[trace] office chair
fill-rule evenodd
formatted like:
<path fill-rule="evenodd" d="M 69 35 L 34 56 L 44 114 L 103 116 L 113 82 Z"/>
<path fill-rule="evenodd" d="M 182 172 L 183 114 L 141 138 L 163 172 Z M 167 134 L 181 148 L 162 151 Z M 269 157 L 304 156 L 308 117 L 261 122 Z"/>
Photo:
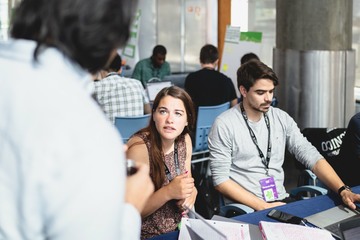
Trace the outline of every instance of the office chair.
<path fill-rule="evenodd" d="M 147 126 L 149 122 L 150 117 L 150 113 L 145 115 L 140 116 L 124 117 L 115 117 L 115 126 L 120 133 L 122 137 L 124 143 L 126 143 L 131 136 L 139 130 Z"/>
<path fill-rule="evenodd" d="M 196 203 L 196 208 L 199 213 L 206 218 L 210 219 L 213 214 L 217 214 L 219 209 L 218 206 L 218 194 L 212 185 L 212 181 L 211 177 L 208 163 L 209 155 L 208 144 L 207 142 L 208 138 L 208 134 L 217 116 L 226 110 L 230 108 L 230 102 L 214 106 L 200 106 L 198 109 L 198 113 L 196 125 L 196 130 L 195 135 L 193 139 L 194 144 L 192 156 L 192 170 L 193 176 L 195 180 L 195 184 L 198 190 L 198 195 Z"/>
<path fill-rule="evenodd" d="M 197 117 L 196 128 L 192 158 L 192 163 L 200 162 L 207 160 L 206 154 L 209 152 L 208 147 L 208 141 L 207 143 L 208 134 L 211 128 L 213 123 L 218 115 L 230 108 L 230 102 L 226 102 L 226 103 L 214 106 L 200 106 L 198 109 L 198 113 Z"/>
<path fill-rule="evenodd" d="M 219 215 L 224 217 L 231 218 L 236 216 L 254 212 L 254 209 L 251 208 L 243 204 L 237 203 L 225 204 L 225 201 L 223 196 L 220 192 L 219 195 L 220 210 Z"/>

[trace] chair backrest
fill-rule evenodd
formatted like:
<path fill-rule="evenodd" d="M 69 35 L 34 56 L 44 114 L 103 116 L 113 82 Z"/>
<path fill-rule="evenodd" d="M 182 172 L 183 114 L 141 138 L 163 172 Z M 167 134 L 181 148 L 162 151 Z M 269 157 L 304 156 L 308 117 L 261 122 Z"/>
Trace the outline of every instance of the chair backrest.
<path fill-rule="evenodd" d="M 150 113 L 146 115 L 139 116 L 125 117 L 115 117 L 115 127 L 117 128 L 121 135 L 124 143 L 126 143 L 131 136 L 136 132 L 141 129 L 147 126 L 149 122 L 150 117 Z"/>
<path fill-rule="evenodd" d="M 338 159 L 343 137 L 344 137 L 346 132 L 346 128 L 334 128 L 330 129 L 326 128 L 305 128 L 302 132 L 303 134 L 313 146 L 317 148 L 317 149 L 335 170 L 338 169 L 338 165 L 342 163 Z"/>
<path fill-rule="evenodd" d="M 334 128 L 330 129 L 324 128 L 305 128 L 302 132 L 303 134 L 312 145 L 317 148 L 317 149 L 335 170 L 337 172 L 341 164 L 339 157 L 340 148 L 342 143 L 342 139 L 345 135 L 346 131 L 346 128 Z M 326 186 L 309 170 L 305 170 L 299 175 L 298 182 L 298 186 L 306 185 L 310 185 L 319 186 L 324 188 Z M 296 161 L 296 167 L 302 170 L 306 168 L 300 163 Z"/>
<path fill-rule="evenodd" d="M 230 102 L 226 102 L 226 103 L 214 106 L 200 106 L 198 109 L 198 113 L 196 125 L 195 142 L 193 151 L 203 151 L 208 149 L 207 137 L 213 123 L 218 115 L 230 108 Z"/>

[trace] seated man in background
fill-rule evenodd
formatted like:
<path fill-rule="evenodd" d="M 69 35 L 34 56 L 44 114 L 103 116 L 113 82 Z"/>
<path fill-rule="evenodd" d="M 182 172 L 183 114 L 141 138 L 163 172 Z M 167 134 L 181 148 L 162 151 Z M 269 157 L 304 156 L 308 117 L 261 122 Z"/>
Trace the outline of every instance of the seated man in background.
<path fill-rule="evenodd" d="M 241 65 L 251 60 L 260 60 L 258 56 L 254 53 L 250 52 L 245 54 L 241 57 L 240 61 L 240 65 Z"/>
<path fill-rule="evenodd" d="M 343 182 L 329 164 L 301 133 L 295 121 L 285 112 L 270 105 L 275 87 L 278 83 L 278 79 L 273 70 L 260 61 L 252 60 L 242 65 L 237 72 L 238 87 L 243 100 L 236 106 L 221 114 L 215 121 L 209 135 L 210 164 L 213 180 L 217 190 L 223 194 L 227 203 L 232 202 L 242 203 L 256 210 L 260 210 L 282 205 L 295 199 L 289 199 L 284 186 L 284 171 L 282 167 L 284 162 L 285 147 L 302 163 L 308 168 L 312 170 L 327 187 L 340 195 L 344 203 L 355 210 L 355 201 L 360 201 L 360 195 L 352 192 Z"/>
<path fill-rule="evenodd" d="M 166 76 L 171 74 L 170 66 L 168 62 L 165 61 L 166 57 L 167 51 L 165 47 L 161 45 L 158 45 L 153 48 L 153 52 L 151 57 L 139 61 L 135 66 L 134 70 L 132 74 L 132 78 L 140 80 L 145 89 L 147 82 L 154 80 L 162 80 Z"/>
<path fill-rule="evenodd" d="M 200 52 L 200 61 L 202 69 L 195 72 L 191 73 L 186 77 L 185 82 L 185 90 L 188 92 L 197 108 L 200 106 L 212 106 L 222 104 L 226 102 L 231 102 L 231 106 L 237 105 L 237 98 L 235 88 L 233 83 L 231 79 L 222 73 L 216 70 L 218 64 L 219 58 L 218 49 L 212 45 L 208 44 L 203 46 Z"/>
<path fill-rule="evenodd" d="M 341 162 L 338 167 L 338 173 L 341 178 L 350 186 L 355 186 L 360 185 L 359 168 L 360 170 L 360 113 L 358 113 L 353 116 L 349 122 L 343 141 L 340 148 L 339 159 Z"/>
<path fill-rule="evenodd" d="M 95 86 L 96 98 L 110 121 L 114 123 L 116 116 L 137 116 L 150 113 L 151 109 L 147 95 L 141 84 L 138 80 L 127 78 L 120 76 L 122 69 L 121 67 L 122 63 L 121 57 L 117 54 L 114 59 L 108 67 L 100 72 L 102 79 L 94 81 Z"/>

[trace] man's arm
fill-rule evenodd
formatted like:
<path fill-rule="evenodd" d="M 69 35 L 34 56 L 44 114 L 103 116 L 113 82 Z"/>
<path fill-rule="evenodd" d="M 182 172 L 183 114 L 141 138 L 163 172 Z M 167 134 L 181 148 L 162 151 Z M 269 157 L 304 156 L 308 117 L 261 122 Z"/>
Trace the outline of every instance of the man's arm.
<path fill-rule="evenodd" d="M 131 79 L 132 78 L 142 81 L 141 80 L 141 68 L 140 64 L 141 65 L 139 61 L 135 66 L 135 67 L 133 71 Z"/>
<path fill-rule="evenodd" d="M 261 199 L 257 197 L 253 194 L 248 191 L 232 180 L 230 179 L 214 187 L 217 189 L 215 190 L 217 190 L 225 196 L 231 199 L 235 202 L 241 203 L 250 207 L 257 211 L 282 205 L 286 204 L 281 202 L 268 203 Z"/>
<path fill-rule="evenodd" d="M 312 169 L 312 170 L 321 181 L 329 188 L 336 193 L 337 193 L 339 188 L 345 185 L 328 162 L 324 159 L 321 159 L 317 161 L 317 162 Z M 352 209 L 356 208 L 354 202 L 360 202 L 360 194 L 356 194 L 351 192 L 352 191 L 345 190 L 340 193 L 343 202 Z"/>

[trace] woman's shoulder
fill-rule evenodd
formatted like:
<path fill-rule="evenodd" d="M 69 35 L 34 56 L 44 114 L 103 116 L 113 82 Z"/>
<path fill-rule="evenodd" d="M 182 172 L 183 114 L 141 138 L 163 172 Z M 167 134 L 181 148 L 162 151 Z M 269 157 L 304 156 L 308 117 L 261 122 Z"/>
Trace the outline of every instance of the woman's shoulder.
<path fill-rule="evenodd" d="M 127 145 L 129 148 L 129 149 L 136 146 L 140 146 L 144 147 L 149 141 L 149 137 L 148 139 L 149 134 L 145 132 L 140 132 L 135 134 L 128 140 Z"/>

